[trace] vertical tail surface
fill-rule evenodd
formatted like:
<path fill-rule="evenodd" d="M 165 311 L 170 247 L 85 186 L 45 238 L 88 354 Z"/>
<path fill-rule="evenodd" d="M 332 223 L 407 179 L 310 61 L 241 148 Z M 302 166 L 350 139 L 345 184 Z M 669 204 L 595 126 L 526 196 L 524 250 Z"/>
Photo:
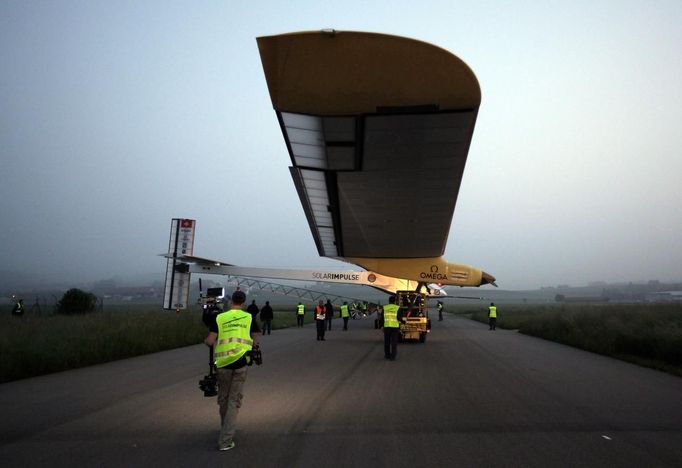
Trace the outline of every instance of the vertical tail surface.
<path fill-rule="evenodd" d="M 187 308 L 189 299 L 190 276 L 188 264 L 179 262 L 176 258 L 180 255 L 193 255 L 193 247 L 196 221 L 191 219 L 183 219 L 176 218 L 172 219 L 168 252 L 167 268 L 166 275 L 164 293 L 164 300 L 163 309 L 176 310 Z"/>

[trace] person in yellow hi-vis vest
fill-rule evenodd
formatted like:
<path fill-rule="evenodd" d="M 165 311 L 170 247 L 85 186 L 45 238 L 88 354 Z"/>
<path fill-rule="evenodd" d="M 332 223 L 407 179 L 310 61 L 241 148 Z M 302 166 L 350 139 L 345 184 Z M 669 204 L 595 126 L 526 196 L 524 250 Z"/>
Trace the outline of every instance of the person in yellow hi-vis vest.
<path fill-rule="evenodd" d="M 347 332 L 348 326 L 348 322 L 350 314 L 348 305 L 346 301 L 344 301 L 343 305 L 340 306 L 341 314 L 341 316 L 343 320 L 343 330 Z"/>
<path fill-rule="evenodd" d="M 214 348 L 214 357 L 218 375 L 218 393 L 217 398 L 220 409 L 221 425 L 218 446 L 220 451 L 229 450 L 236 446 L 233 438 L 236 431 L 236 421 L 243 396 L 243 388 L 247 375 L 246 366 L 250 364 L 250 358 L 249 352 L 257 345 L 256 334 L 260 331 L 256 322 L 251 314 L 242 310 L 246 297 L 242 291 L 237 290 L 232 295 L 232 306 L 230 310 L 216 315 L 215 322 L 209 326 L 209 333 L 205 340 L 206 345 Z"/>
<path fill-rule="evenodd" d="M 491 301 L 491 303 L 488 309 L 489 309 L 489 330 L 496 330 L 497 312 L 497 307 Z"/>
<path fill-rule="evenodd" d="M 297 327 L 303 327 L 304 323 L 305 305 L 301 302 L 299 302 L 297 306 Z"/>
<path fill-rule="evenodd" d="M 390 296 L 388 305 L 384 306 L 383 311 L 384 344 L 385 358 L 394 361 L 397 356 L 397 346 L 400 322 L 402 319 L 402 312 L 399 306 L 395 304 L 395 296 Z"/>

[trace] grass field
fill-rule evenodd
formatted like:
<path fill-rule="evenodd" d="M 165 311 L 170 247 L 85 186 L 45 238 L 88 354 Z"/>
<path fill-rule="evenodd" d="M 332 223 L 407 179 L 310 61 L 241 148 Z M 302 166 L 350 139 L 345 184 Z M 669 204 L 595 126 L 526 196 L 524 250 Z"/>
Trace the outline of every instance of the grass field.
<path fill-rule="evenodd" d="M 12 317 L 9 306 L 0 310 L 0 383 L 70 369 L 201 343 L 208 331 L 201 319 L 201 311 L 197 308 L 189 309 L 178 314 L 172 311 L 164 311 L 157 305 L 128 305 L 106 305 L 105 310 L 87 314 L 70 316 L 46 314 L 36 315 L 29 313 L 20 318 Z M 273 329 L 295 326 L 296 319 L 293 311 L 282 312 L 274 311 Z M 306 323 L 312 321 L 311 315 L 307 314 Z"/>
<path fill-rule="evenodd" d="M 517 329 L 522 333 L 539 337 L 605 355 L 670 372 L 682 376 L 682 304 L 562 305 L 538 306 L 506 306 L 498 304 L 498 328 Z M 475 309 L 463 307 L 450 310 L 455 313 L 468 314 L 472 319 L 487 323 L 487 309 Z"/>
<path fill-rule="evenodd" d="M 11 317 L 9 307 L 0 308 L 0 382 L 4 382 L 200 343 L 207 333 L 198 307 L 178 313 L 162 310 L 156 305 L 128 305 L 107 305 L 104 311 L 75 316 L 27 314 L 20 318 Z M 682 305 L 590 305 L 507 306 L 498 304 L 498 324 L 500 328 L 517 329 L 521 332 L 674 373 L 682 376 Z M 487 309 L 475 306 L 446 306 L 446 312 L 464 315 L 476 320 L 487 322 Z M 296 316 L 293 310 L 274 310 L 273 330 L 296 326 Z M 307 324 L 313 321 L 309 311 L 304 318 Z"/>

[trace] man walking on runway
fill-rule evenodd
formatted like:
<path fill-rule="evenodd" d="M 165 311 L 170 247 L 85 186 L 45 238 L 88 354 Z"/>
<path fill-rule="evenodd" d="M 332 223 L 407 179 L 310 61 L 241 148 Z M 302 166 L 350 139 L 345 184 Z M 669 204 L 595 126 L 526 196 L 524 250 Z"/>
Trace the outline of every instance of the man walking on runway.
<path fill-rule="evenodd" d="M 388 305 L 384 306 L 383 318 L 384 336 L 384 346 L 385 358 L 394 361 L 397 356 L 397 345 L 399 333 L 400 320 L 402 319 L 399 306 L 395 304 L 395 296 L 390 296 Z"/>

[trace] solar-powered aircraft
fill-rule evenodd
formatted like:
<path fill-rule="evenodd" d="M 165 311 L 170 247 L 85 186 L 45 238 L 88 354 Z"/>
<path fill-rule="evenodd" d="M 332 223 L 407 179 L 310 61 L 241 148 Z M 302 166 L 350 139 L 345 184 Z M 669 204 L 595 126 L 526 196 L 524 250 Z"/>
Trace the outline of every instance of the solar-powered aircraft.
<path fill-rule="evenodd" d="M 193 256 L 194 220 L 174 219 L 171 230 L 164 307 L 171 309 L 186 307 L 190 272 L 251 277 L 274 278 L 370 285 L 393 294 L 399 290 L 424 291 L 433 295 L 445 294 L 440 287 L 495 285 L 495 278 L 479 268 L 447 261 L 443 257 L 481 98 L 480 88 L 474 73 L 462 60 L 444 49 L 416 40 L 384 34 L 327 30 L 260 37 L 257 41 L 269 92 L 291 161 L 290 171 L 320 256 L 337 259 L 361 267 L 364 271 L 293 270 L 243 267 Z"/>

